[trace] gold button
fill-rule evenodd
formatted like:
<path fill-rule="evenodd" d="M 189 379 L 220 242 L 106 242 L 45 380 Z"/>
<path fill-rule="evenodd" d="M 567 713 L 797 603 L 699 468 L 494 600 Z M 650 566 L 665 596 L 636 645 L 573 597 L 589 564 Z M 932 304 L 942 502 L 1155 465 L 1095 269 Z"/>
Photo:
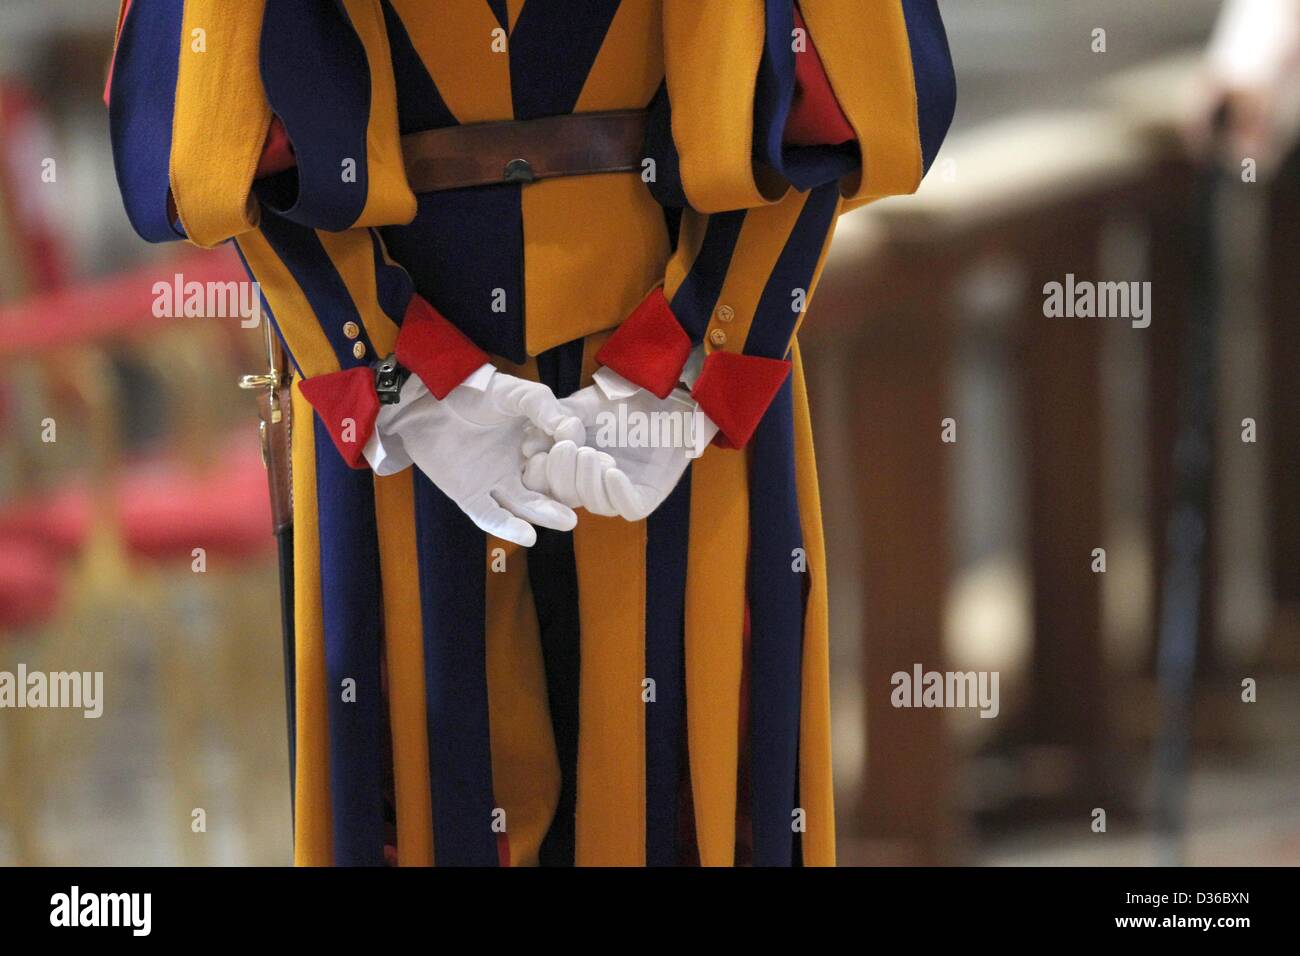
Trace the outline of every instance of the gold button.
<path fill-rule="evenodd" d="M 359 342 L 354 343 L 352 351 L 355 358 L 360 359 L 364 357 L 366 353 L 366 348 L 364 343 L 357 341 Z"/>
<path fill-rule="evenodd" d="M 719 320 L 723 322 L 730 322 L 734 319 L 735 313 L 733 308 L 727 305 L 721 305 L 716 311 L 716 315 Z"/>
<path fill-rule="evenodd" d="M 712 344 L 717 347 L 721 347 L 725 345 L 727 340 L 727 334 L 721 329 L 715 328 L 710 333 L 709 337 Z"/>
<path fill-rule="evenodd" d="M 355 339 L 359 336 L 360 330 L 358 324 L 353 321 L 347 321 L 343 326 L 344 335 L 349 339 Z"/>

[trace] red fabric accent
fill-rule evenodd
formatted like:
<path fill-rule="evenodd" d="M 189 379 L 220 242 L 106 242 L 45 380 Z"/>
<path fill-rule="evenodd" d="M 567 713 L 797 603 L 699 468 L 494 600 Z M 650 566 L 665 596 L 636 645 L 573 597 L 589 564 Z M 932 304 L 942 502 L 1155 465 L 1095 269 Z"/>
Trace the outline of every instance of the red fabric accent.
<path fill-rule="evenodd" d="M 420 378 L 435 398 L 441 400 L 478 368 L 489 361 L 488 355 L 419 295 L 414 295 L 409 303 L 396 341 L 395 354 L 400 363 Z"/>
<path fill-rule="evenodd" d="M 666 398 L 680 380 L 681 373 L 691 351 L 691 341 L 676 318 L 661 288 L 656 288 L 631 313 L 597 352 L 595 360 L 660 398 Z"/>
<path fill-rule="evenodd" d="M 342 457 L 351 467 L 360 469 L 368 466 L 363 454 L 365 446 L 371 436 L 380 406 L 374 383 L 374 371 L 366 365 L 307 378 L 300 383 L 301 392 L 321 418 Z M 350 420 L 351 428 L 346 429 Z"/>
<path fill-rule="evenodd" d="M 702 371 L 691 393 L 706 414 L 718 425 L 720 432 L 716 442 L 723 447 L 744 448 L 762 417 L 792 368 L 792 362 L 731 352 L 713 352 L 705 360 Z"/>
<path fill-rule="evenodd" d="M 796 87 L 792 106 L 783 135 L 783 142 L 791 146 L 836 145 L 854 140 L 856 135 L 837 101 L 812 38 L 796 5 L 794 12 L 796 26 L 804 31 L 807 40 L 805 49 L 796 53 Z"/>
<path fill-rule="evenodd" d="M 259 162 L 255 172 L 255 179 L 275 174 L 296 166 L 296 159 L 292 145 L 282 121 L 278 116 L 273 116 Z"/>

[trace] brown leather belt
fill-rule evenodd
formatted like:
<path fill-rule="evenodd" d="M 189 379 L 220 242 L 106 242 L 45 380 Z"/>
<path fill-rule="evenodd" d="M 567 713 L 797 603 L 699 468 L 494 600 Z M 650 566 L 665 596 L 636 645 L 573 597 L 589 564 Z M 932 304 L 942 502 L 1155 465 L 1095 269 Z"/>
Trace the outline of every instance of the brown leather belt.
<path fill-rule="evenodd" d="M 442 128 L 404 135 L 401 141 L 407 177 L 413 191 L 419 193 L 500 183 L 527 183 L 553 177 L 636 171 L 641 170 L 647 115 L 642 109 L 562 115 L 531 120 L 491 122 Z"/>

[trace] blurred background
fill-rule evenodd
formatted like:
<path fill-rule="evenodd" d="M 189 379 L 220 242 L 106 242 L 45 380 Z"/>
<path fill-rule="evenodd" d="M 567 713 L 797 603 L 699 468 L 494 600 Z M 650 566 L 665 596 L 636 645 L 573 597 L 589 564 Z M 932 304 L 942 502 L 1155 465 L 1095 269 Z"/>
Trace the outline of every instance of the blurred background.
<path fill-rule="evenodd" d="M 960 83 L 955 129 L 918 196 L 879 203 L 843 218 L 801 341 L 812 394 L 831 564 L 835 751 L 842 864 L 1300 864 L 1300 406 L 1291 387 L 1300 362 L 1300 175 L 1250 178 L 1231 154 L 1216 175 L 1183 134 L 1207 102 L 1203 53 L 1220 0 L 941 0 Z M 265 367 L 261 333 L 232 320 L 153 317 L 153 282 L 178 272 L 197 282 L 239 275 L 233 254 L 147 246 L 130 231 L 114 184 L 102 91 L 118 6 L 110 0 L 0 0 L 0 669 L 103 671 L 109 706 L 98 720 L 70 711 L 0 709 L 0 864 L 282 864 L 290 861 L 290 811 L 276 567 L 253 399 L 235 381 Z M 1189 406 L 1210 413 L 1205 574 L 1162 597 L 1180 553 L 1166 549 L 1181 420 Z M 929 669 L 998 672 L 1001 711 L 989 721 L 973 710 L 892 708 L 891 674 Z M 1151 326 L 1120 319 L 1043 317 L 1043 285 L 1070 275 L 1093 281 L 1151 281 Z M 1181 708 L 1156 638 L 1171 608 L 1195 648 L 1190 694 Z M 1187 351 L 1212 358 L 1213 387 L 1187 387 Z M 1197 331 L 1213 326 L 1218 341 L 1196 352 Z M 201 807 L 207 834 L 191 830 Z"/>

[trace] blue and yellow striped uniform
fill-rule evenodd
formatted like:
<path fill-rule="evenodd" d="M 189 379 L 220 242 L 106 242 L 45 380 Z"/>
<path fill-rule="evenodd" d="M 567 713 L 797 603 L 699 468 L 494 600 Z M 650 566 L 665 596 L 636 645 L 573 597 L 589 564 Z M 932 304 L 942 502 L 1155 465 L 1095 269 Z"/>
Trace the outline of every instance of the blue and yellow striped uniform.
<path fill-rule="evenodd" d="M 300 864 L 381 864 L 392 824 L 402 865 L 565 862 L 636 865 L 677 863 L 689 832 L 705 866 L 733 863 L 739 815 L 747 818 L 754 863 L 832 865 L 835 851 L 831 793 L 825 564 L 809 420 L 795 337 L 840 212 L 878 197 L 914 191 L 945 133 L 954 108 L 951 64 L 934 0 L 801 0 L 802 13 L 857 142 L 850 148 L 791 148 L 781 141 L 793 84 L 791 0 L 127 0 L 118 33 L 109 113 L 119 181 L 133 226 L 148 240 L 235 241 L 302 379 L 363 365 L 391 351 L 406 305 L 416 291 L 510 371 L 540 378 L 561 395 L 589 383 L 597 348 L 656 286 L 695 343 L 795 363 L 744 450 L 710 448 L 656 513 L 639 524 L 584 514 L 572 534 L 545 532 L 529 553 L 485 536 L 423 476 L 411 470 L 386 478 L 348 468 L 295 386 L 293 430 L 297 692 L 295 856 Z M 589 175 L 414 195 L 402 170 L 401 134 L 457 124 L 648 107 L 653 183 L 635 174 Z M 271 117 L 278 115 L 294 146 L 296 169 L 254 181 Z M 747 771 L 748 813 L 738 815 L 738 769 Z M 389 748 L 394 779 L 390 802 L 384 785 Z M 346 679 L 356 681 L 355 703 L 342 699 Z"/>

